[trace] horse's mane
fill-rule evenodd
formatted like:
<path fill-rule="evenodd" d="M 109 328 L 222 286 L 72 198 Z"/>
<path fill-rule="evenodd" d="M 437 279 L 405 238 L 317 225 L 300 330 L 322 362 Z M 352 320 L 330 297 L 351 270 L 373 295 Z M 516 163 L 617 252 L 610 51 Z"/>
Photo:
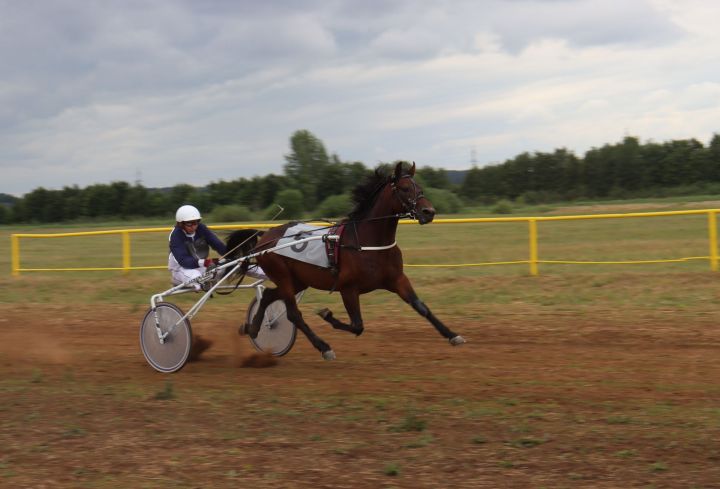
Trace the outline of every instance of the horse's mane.
<path fill-rule="evenodd" d="M 240 258 L 253 252 L 259 237 L 262 236 L 263 232 L 253 229 L 240 229 L 234 231 L 227 236 L 225 241 L 227 249 L 227 258 L 230 260 Z"/>
<path fill-rule="evenodd" d="M 351 200 L 354 206 L 348 216 L 348 220 L 355 220 L 362 219 L 370 210 L 374 202 L 380 188 L 389 180 L 390 176 L 378 167 L 373 173 L 366 177 L 364 181 L 357 185 L 352 191 L 351 196 Z"/>

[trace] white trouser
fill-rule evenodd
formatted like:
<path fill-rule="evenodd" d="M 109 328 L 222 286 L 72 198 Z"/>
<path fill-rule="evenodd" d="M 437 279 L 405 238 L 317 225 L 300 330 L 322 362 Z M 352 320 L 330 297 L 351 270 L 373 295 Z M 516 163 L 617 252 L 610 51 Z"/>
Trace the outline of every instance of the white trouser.
<path fill-rule="evenodd" d="M 205 267 L 201 267 L 194 269 L 187 269 L 179 267 L 170 269 L 172 282 L 173 285 L 178 285 L 199 277 L 205 273 L 206 269 Z M 246 275 L 257 279 L 268 280 L 268 278 L 260 266 L 256 265 L 252 265 L 247 271 Z M 200 284 L 194 282 L 193 287 L 197 290 L 201 290 Z M 216 277 L 220 278 L 221 276 Z"/>
<path fill-rule="evenodd" d="M 192 269 L 184 268 L 179 264 L 172 253 L 169 253 L 168 260 L 168 268 L 171 273 L 171 280 L 173 285 L 176 286 L 199 277 L 203 275 L 206 271 L 206 267 L 202 267 Z M 193 286 L 196 291 L 202 290 L 200 284 L 194 282 Z"/>
<path fill-rule="evenodd" d="M 171 274 L 172 284 L 175 285 L 179 285 L 186 282 L 197 278 L 201 276 L 205 273 L 206 269 L 205 267 L 201 267 L 196 269 L 174 268 L 170 270 Z M 197 291 L 201 290 L 201 287 L 199 283 L 194 283 L 193 286 Z"/>

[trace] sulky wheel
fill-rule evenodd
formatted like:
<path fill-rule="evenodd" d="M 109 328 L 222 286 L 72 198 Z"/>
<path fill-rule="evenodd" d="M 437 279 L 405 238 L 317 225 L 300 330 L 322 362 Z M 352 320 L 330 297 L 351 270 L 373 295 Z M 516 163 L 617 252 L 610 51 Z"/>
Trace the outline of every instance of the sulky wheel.
<path fill-rule="evenodd" d="M 282 356 L 288 353 L 294 344 L 296 337 L 296 328 L 292 322 L 287 318 L 286 306 L 282 300 L 277 300 L 269 305 L 266 310 L 265 315 L 256 338 L 250 340 L 256 350 L 268 353 L 274 356 Z M 258 305 L 257 298 L 253 298 L 248 307 L 247 318 L 247 324 L 251 323 L 258 309 Z"/>
<path fill-rule="evenodd" d="M 186 363 L 189 355 L 192 341 L 192 333 L 190 323 L 187 319 L 180 321 L 185 315 L 178 307 L 172 304 L 163 302 L 156 305 L 156 311 L 161 335 L 165 336 L 162 342 L 159 336 L 154 314 L 152 308 L 147 311 L 140 328 L 140 343 L 143 354 L 148 363 L 157 371 L 165 373 L 171 373 L 180 370 Z"/>

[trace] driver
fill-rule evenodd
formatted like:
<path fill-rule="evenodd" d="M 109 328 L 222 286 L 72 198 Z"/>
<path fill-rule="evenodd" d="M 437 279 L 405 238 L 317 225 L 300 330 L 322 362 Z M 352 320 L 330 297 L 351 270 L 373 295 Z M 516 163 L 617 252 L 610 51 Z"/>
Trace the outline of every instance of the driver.
<path fill-rule="evenodd" d="M 176 210 L 176 224 L 169 236 L 169 244 L 170 252 L 168 260 L 168 268 L 171 273 L 173 285 L 177 285 L 202 276 L 210 265 L 219 262 L 217 258 L 213 259 L 209 258 L 210 247 L 222 256 L 226 253 L 226 245 L 205 225 L 200 222 L 202 218 L 198 209 L 191 205 L 183 205 Z M 201 290 L 201 285 L 195 282 L 194 286 L 196 290 Z"/>
<path fill-rule="evenodd" d="M 168 268 L 171 273 L 173 285 L 178 285 L 199 277 L 203 275 L 211 264 L 217 264 L 219 260 L 215 258 L 209 259 L 210 248 L 216 251 L 221 257 L 227 253 L 226 245 L 204 224 L 200 222 L 202 218 L 198 209 L 191 205 L 183 205 L 176 210 L 176 224 L 169 236 L 169 249 Z M 259 266 L 255 265 L 246 271 L 246 275 L 263 280 L 268 278 Z M 193 287 L 198 291 L 202 289 L 201 284 L 194 282 Z M 206 283 L 206 288 L 212 287 L 212 283 Z"/>

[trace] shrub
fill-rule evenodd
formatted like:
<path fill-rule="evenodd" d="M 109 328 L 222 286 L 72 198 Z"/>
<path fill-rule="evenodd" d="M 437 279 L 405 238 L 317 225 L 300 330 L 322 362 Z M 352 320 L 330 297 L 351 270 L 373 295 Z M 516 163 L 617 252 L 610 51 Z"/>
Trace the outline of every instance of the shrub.
<path fill-rule="evenodd" d="M 627 190 L 617 186 L 613 186 L 610 190 L 608 194 L 608 197 L 612 199 L 625 199 L 629 198 L 629 191 L 627 191 Z"/>
<path fill-rule="evenodd" d="M 211 222 L 226 222 L 249 221 L 253 219 L 252 213 L 247 207 L 239 205 L 222 205 L 214 208 L 210 214 Z"/>
<path fill-rule="evenodd" d="M 349 194 L 339 194 L 327 197 L 317 208 L 318 217 L 329 218 L 335 218 L 345 216 L 352 210 L 352 203 Z"/>
<path fill-rule="evenodd" d="M 425 188 L 425 193 L 427 197 L 432 203 L 437 212 L 441 214 L 452 214 L 459 213 L 462 209 L 463 205 L 459 197 L 451 191 L 446 189 L 430 188 Z"/>
<path fill-rule="evenodd" d="M 279 192 L 276 196 L 275 203 L 285 209 L 278 217 L 282 220 L 297 219 L 302 217 L 304 209 L 303 195 L 299 190 L 293 189 L 286 189 Z M 272 213 L 274 216 L 278 209 L 274 206 Z"/>
<path fill-rule="evenodd" d="M 503 199 L 498 201 L 494 207 L 493 206 L 492 212 L 496 214 L 512 214 L 513 210 L 512 203 L 507 200 Z"/>
<path fill-rule="evenodd" d="M 559 193 L 550 191 L 536 191 L 532 190 L 524 193 L 515 199 L 518 204 L 523 205 L 534 205 L 552 202 L 556 202 L 564 199 Z"/>

